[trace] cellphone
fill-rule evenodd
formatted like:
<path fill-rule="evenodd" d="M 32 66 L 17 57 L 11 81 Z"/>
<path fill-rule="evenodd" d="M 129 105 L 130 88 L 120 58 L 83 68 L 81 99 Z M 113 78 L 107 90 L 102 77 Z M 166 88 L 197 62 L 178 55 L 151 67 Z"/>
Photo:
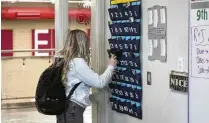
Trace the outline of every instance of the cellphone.
<path fill-rule="evenodd" d="M 110 58 L 111 58 L 111 54 L 115 55 L 117 58 L 117 59 L 121 57 L 122 53 L 122 51 L 118 50 L 113 50 L 109 49 L 107 50 L 109 57 Z"/>

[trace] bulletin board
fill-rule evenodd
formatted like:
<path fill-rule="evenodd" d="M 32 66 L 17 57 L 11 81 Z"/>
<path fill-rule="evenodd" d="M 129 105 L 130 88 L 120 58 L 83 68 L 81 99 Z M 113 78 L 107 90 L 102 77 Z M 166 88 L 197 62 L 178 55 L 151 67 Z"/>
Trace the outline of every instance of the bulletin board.
<path fill-rule="evenodd" d="M 166 6 L 162 6 L 156 5 L 155 6 L 148 8 L 148 50 L 148 60 L 152 61 L 156 60 L 160 60 L 162 62 L 166 62 L 167 58 L 167 10 Z"/>
<path fill-rule="evenodd" d="M 189 123 L 209 123 L 209 116 L 208 118 L 209 110 L 209 100 L 208 96 L 209 92 L 209 0 L 204 0 L 200 1 L 191 1 L 190 14 L 190 28 L 189 49 Z"/>
<path fill-rule="evenodd" d="M 119 64 L 117 65 L 116 72 L 113 76 L 112 81 L 109 85 L 110 91 L 111 89 L 111 94 L 110 98 L 109 98 L 112 110 L 120 113 L 129 115 L 136 118 L 142 119 L 142 93 L 141 70 L 141 65 L 140 61 L 141 57 L 140 49 L 141 33 L 141 1 L 122 1 L 118 0 L 113 3 L 113 0 L 111 6 L 108 10 L 110 18 L 109 25 L 110 32 L 112 37 L 108 40 L 111 50 L 120 51 L 123 53 L 118 60 Z"/>

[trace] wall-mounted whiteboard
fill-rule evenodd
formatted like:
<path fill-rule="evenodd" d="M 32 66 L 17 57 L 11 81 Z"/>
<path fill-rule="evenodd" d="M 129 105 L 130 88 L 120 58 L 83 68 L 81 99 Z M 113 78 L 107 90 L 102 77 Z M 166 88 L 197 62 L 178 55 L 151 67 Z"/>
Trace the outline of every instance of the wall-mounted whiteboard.
<path fill-rule="evenodd" d="M 209 0 L 206 0 L 202 1 L 197 1 L 191 2 L 190 19 L 190 33 L 189 46 L 190 50 L 189 55 L 189 104 L 189 123 L 209 123 Z"/>
<path fill-rule="evenodd" d="M 191 38 L 192 46 L 191 44 L 192 50 L 192 67 L 191 69 L 192 77 L 207 78 L 209 78 L 209 25 L 198 25 L 196 26 L 192 26 L 191 29 Z M 208 11 L 209 13 L 209 8 Z M 208 21 L 209 23 L 209 20 Z"/>

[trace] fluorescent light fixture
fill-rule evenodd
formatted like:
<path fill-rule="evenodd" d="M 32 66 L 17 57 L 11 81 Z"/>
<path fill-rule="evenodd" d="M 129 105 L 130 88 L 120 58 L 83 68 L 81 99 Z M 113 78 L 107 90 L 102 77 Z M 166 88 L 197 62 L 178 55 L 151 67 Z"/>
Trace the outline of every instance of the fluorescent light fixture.
<path fill-rule="evenodd" d="M 11 3 L 18 2 L 49 2 L 53 3 L 57 0 L 1 0 L 1 2 L 13 2 Z M 81 3 L 85 4 L 88 3 L 92 3 L 88 0 L 86 1 L 82 1 L 76 0 L 78 1 L 67 1 L 70 3 Z"/>

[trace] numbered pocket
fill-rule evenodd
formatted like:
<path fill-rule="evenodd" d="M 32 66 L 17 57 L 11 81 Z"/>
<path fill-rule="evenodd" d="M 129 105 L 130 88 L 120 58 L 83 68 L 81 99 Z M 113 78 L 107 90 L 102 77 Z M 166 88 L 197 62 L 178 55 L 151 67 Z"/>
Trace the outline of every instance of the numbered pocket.
<path fill-rule="evenodd" d="M 131 22 L 133 23 L 129 23 L 129 31 L 128 35 L 133 36 L 140 36 L 140 23 L 136 22 Z"/>
<path fill-rule="evenodd" d="M 131 10 L 133 14 L 134 19 L 140 19 L 141 18 L 141 14 L 140 11 L 141 7 L 139 5 L 135 5 L 131 7 Z"/>
<path fill-rule="evenodd" d="M 125 21 L 126 20 L 128 20 L 130 16 L 129 13 L 129 8 L 123 8 L 123 12 L 122 10 Z"/>
<path fill-rule="evenodd" d="M 112 21 L 125 20 L 129 19 L 128 18 L 124 16 L 124 14 L 123 9 L 117 8 L 109 8 L 108 10 L 110 18 Z"/>
<path fill-rule="evenodd" d="M 120 36 L 122 30 L 121 27 L 120 23 L 113 23 L 115 24 L 110 24 L 109 27 L 110 31 L 112 36 Z"/>
<path fill-rule="evenodd" d="M 125 99 L 129 99 L 130 95 L 129 92 L 129 88 L 128 90 L 127 86 L 122 86 L 123 94 L 124 92 L 124 97 Z"/>
<path fill-rule="evenodd" d="M 110 83 L 109 82 L 109 87 L 112 95 L 115 95 L 115 91 L 114 88 L 115 88 L 114 85 L 116 84 Z"/>
<path fill-rule="evenodd" d="M 135 90 L 134 88 L 134 93 L 135 99 L 133 99 L 137 102 L 141 102 L 142 100 L 142 90 L 140 86 L 136 86 Z"/>
<path fill-rule="evenodd" d="M 127 101 L 128 107 L 128 115 L 133 116 L 134 116 L 134 109 L 132 107 L 133 104 L 131 102 L 133 101 Z"/>
<path fill-rule="evenodd" d="M 115 50 L 115 46 L 116 40 L 114 39 L 109 39 L 108 42 L 109 40 L 109 45 L 111 50 Z"/>
<path fill-rule="evenodd" d="M 133 58 L 129 58 L 121 57 L 119 60 L 119 61 L 118 65 L 122 67 L 136 68 L 139 69 L 140 67 L 140 58 L 139 57 Z"/>
<path fill-rule="evenodd" d="M 122 89 L 122 87 L 123 86 L 119 85 L 119 88 L 118 91 L 119 89 L 118 96 L 122 98 L 124 97 L 124 93 Z"/>
<path fill-rule="evenodd" d="M 117 73 L 115 73 L 112 78 L 113 81 L 119 81 L 120 79 L 120 75 Z"/>
<path fill-rule="evenodd" d="M 117 96 L 119 95 L 120 91 L 120 86 L 118 84 L 114 84 L 114 95 Z"/>
<path fill-rule="evenodd" d="M 118 111 L 118 99 L 113 99 L 113 103 L 112 110 Z"/>
<path fill-rule="evenodd" d="M 133 87 L 133 85 L 131 85 L 127 84 L 127 88 L 129 92 L 129 99 L 131 100 L 135 100 L 135 91 Z"/>
<path fill-rule="evenodd" d="M 135 117 L 136 113 L 135 107 L 136 109 L 136 103 L 133 101 L 130 102 L 130 107 L 129 108 L 132 112 L 128 114 L 131 116 Z"/>
<path fill-rule="evenodd" d="M 135 52 L 139 53 L 140 49 L 140 40 L 131 40 L 126 42 L 128 42 L 129 51 L 131 52 Z"/>
<path fill-rule="evenodd" d="M 129 114 L 129 112 L 130 102 L 128 102 L 127 99 L 124 103 L 124 109 L 123 107 L 124 111 L 125 114 Z"/>
<path fill-rule="evenodd" d="M 123 50 L 123 46 L 122 42 L 121 44 L 119 40 L 115 39 L 109 39 L 108 42 L 109 40 L 109 45 L 111 50 L 114 50 L 118 51 Z"/>
<path fill-rule="evenodd" d="M 132 108 L 134 112 L 132 116 L 136 117 L 137 118 L 142 119 L 142 111 L 140 103 L 134 103 L 136 104 L 132 104 L 131 107 Z"/>
<path fill-rule="evenodd" d="M 123 47 L 123 51 L 128 52 L 132 52 L 139 53 L 140 49 L 139 45 L 140 46 L 139 40 L 133 40 L 123 41 L 125 40 L 121 41 L 124 43 L 122 43 Z"/>
<path fill-rule="evenodd" d="M 116 102 L 116 99 L 112 97 L 109 98 L 110 104 L 110 105 L 113 111 L 114 106 L 114 102 Z"/>
<path fill-rule="evenodd" d="M 121 74 L 124 76 L 123 81 L 124 81 L 130 84 L 134 84 L 135 82 L 135 81 L 131 72 L 126 71 Z"/>
<path fill-rule="evenodd" d="M 115 21 L 119 19 L 119 12 L 117 8 L 109 8 L 108 10 L 110 18 L 112 21 Z"/>
<path fill-rule="evenodd" d="M 119 108 L 118 112 L 123 113 L 125 113 L 124 107 L 125 105 L 125 99 L 120 99 L 118 102 L 118 110 Z"/>
<path fill-rule="evenodd" d="M 134 83 L 139 86 L 141 86 L 142 85 L 141 80 L 141 74 L 140 70 L 138 70 L 132 69 L 131 71 L 133 72 L 131 72 L 133 76 L 132 76 L 134 79 Z"/>

